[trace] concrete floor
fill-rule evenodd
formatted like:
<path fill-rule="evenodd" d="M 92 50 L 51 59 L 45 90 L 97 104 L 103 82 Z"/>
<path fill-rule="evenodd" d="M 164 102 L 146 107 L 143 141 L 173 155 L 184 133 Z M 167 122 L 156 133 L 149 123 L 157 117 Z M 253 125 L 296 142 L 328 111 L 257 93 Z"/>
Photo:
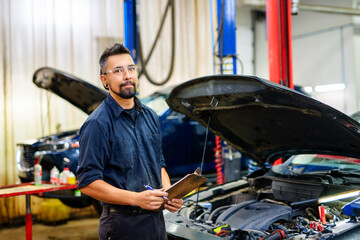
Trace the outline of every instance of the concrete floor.
<path fill-rule="evenodd" d="M 57 225 L 56 226 L 46 225 L 39 223 L 34 224 L 32 228 L 32 232 L 33 240 L 98 240 L 98 225 L 99 219 L 94 217 L 90 217 L 92 218 L 87 218 L 75 220 L 70 220 L 63 224 Z M 26 236 L 25 226 L 20 226 L 16 227 L 0 227 L 0 239 L 25 240 Z"/>

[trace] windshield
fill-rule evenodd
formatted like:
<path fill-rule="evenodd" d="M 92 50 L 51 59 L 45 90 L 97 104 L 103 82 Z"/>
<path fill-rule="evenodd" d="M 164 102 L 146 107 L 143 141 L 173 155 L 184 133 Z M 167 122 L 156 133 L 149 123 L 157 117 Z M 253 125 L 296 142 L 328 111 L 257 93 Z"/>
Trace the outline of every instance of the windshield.
<path fill-rule="evenodd" d="M 152 95 L 141 99 L 141 102 L 152 109 L 156 112 L 158 116 L 162 116 L 169 108 L 165 100 L 167 96 L 163 95 L 157 94 L 156 95 Z"/>
<path fill-rule="evenodd" d="M 302 154 L 300 155 L 296 155 L 292 157 L 284 163 L 281 167 L 275 166 L 271 170 L 275 172 L 281 174 L 301 174 L 313 172 L 325 172 L 331 170 L 337 169 L 342 170 L 360 170 L 360 159 L 351 158 L 342 156 L 327 155 L 313 154 Z"/>

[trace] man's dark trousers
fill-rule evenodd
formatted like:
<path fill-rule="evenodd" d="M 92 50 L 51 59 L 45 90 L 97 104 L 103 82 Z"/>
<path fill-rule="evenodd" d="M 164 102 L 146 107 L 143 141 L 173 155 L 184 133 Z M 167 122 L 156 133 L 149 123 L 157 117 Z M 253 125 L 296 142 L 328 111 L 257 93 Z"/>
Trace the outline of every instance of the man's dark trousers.
<path fill-rule="evenodd" d="M 143 210 L 139 212 L 133 210 L 127 211 L 104 207 L 100 220 L 99 227 L 99 239 L 102 240 L 127 240 L 125 239 L 134 240 L 167 240 L 164 218 L 162 212 L 147 211 Z"/>

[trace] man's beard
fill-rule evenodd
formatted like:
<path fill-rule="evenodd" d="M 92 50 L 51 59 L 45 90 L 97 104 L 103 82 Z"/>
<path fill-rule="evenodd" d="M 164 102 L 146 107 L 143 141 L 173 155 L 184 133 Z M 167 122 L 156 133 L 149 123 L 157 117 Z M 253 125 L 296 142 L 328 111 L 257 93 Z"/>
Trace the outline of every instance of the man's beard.
<path fill-rule="evenodd" d="M 136 87 L 134 82 L 130 81 L 125 83 L 120 84 L 119 88 L 120 90 L 119 92 L 115 91 L 109 86 L 110 88 L 114 93 L 122 98 L 127 99 L 133 98 L 136 94 Z M 133 85 L 133 88 L 123 86 L 127 85 L 129 84 Z"/>

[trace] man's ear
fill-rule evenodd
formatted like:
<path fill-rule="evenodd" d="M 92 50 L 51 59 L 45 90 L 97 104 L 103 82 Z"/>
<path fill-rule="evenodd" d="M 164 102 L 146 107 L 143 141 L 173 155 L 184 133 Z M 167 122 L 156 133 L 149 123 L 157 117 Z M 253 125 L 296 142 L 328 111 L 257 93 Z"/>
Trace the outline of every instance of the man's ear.
<path fill-rule="evenodd" d="M 105 75 L 101 75 L 100 78 L 101 81 L 103 86 L 106 90 L 109 90 L 108 85 L 108 81 L 106 76 Z"/>

